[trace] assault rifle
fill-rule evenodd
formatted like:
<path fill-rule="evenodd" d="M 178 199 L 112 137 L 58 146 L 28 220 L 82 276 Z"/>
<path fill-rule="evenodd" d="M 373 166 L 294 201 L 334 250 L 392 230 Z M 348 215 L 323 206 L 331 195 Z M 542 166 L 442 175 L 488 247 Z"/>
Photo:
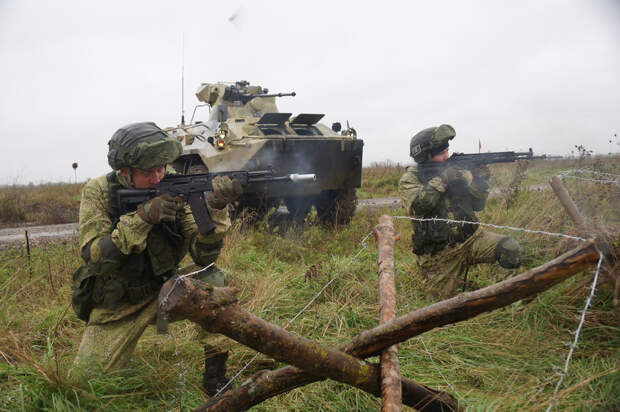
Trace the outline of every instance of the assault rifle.
<path fill-rule="evenodd" d="M 545 155 L 535 156 L 531 148 L 526 152 L 516 152 L 512 151 L 481 153 L 475 154 L 453 153 L 447 161 L 443 162 L 434 162 L 418 164 L 419 177 L 423 183 L 440 174 L 446 168 L 452 167 L 464 169 L 473 170 L 483 165 L 497 163 L 508 163 L 520 160 L 547 159 L 552 157 Z"/>
<path fill-rule="evenodd" d="M 273 176 L 273 170 L 263 170 L 261 171 L 239 171 L 217 172 L 191 175 L 175 174 L 166 175 L 154 189 L 118 189 L 117 194 L 117 202 L 121 215 L 136 210 L 138 205 L 162 194 L 169 194 L 173 196 L 178 196 L 182 195 L 189 204 L 200 233 L 207 234 L 215 228 L 206 204 L 206 200 L 213 190 L 212 181 L 216 176 L 227 176 L 231 179 L 239 180 L 243 188 L 252 183 L 291 182 L 310 182 L 316 180 L 316 174 L 290 174 L 282 176 Z M 173 238 L 181 236 L 172 232 L 168 226 L 163 225 L 167 234 Z"/>

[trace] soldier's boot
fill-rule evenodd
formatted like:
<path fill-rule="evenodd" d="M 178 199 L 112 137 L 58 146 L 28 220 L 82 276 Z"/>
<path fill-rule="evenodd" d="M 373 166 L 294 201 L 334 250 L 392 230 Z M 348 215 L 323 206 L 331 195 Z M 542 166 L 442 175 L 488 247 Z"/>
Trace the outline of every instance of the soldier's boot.
<path fill-rule="evenodd" d="M 203 376 L 203 388 L 208 395 L 212 397 L 222 388 L 227 384 L 229 380 L 226 376 L 226 362 L 228 358 L 228 351 L 221 351 L 210 345 L 204 345 L 205 357 L 205 370 Z"/>

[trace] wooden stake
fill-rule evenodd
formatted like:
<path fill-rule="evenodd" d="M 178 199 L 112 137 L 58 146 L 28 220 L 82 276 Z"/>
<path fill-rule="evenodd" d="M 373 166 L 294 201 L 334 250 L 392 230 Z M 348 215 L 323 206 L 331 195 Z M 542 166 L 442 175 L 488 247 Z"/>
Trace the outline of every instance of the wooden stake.
<path fill-rule="evenodd" d="M 393 344 L 418 335 L 437 327 L 473 318 L 479 314 L 503 307 L 529 296 L 539 293 L 595 264 L 599 256 L 592 240 L 545 264 L 514 277 L 477 291 L 466 293 L 430 306 L 413 311 L 396 319 L 389 323 L 364 332 L 340 350 L 361 358 L 375 355 Z M 245 410 L 269 398 L 321 379 L 295 367 L 288 366 L 277 370 L 264 372 L 254 376 L 238 387 L 230 390 L 211 400 L 198 410 L 203 411 L 214 411 L 218 410 L 229 411 Z M 458 405 L 455 399 L 445 392 L 438 392 L 419 384 L 408 385 L 409 381 L 402 377 L 403 403 L 425 411 L 457 410 Z M 435 396 L 428 396 L 434 392 Z"/>
<path fill-rule="evenodd" d="M 597 233 L 596 243 L 598 248 L 603 254 L 605 258 L 603 262 L 601 273 L 601 281 L 610 285 L 614 296 L 613 303 L 615 307 L 619 305 L 620 289 L 620 273 L 618 270 L 619 265 L 617 260 L 617 247 L 613 246 L 617 244 L 617 240 L 605 235 L 599 236 Z M 578 231 L 581 236 L 587 236 L 586 230 L 586 222 L 583 216 L 579 212 L 573 200 L 561 181 L 557 176 L 553 176 L 550 182 L 550 184 L 565 210 L 575 225 Z M 603 231 L 598 230 L 599 234 Z"/>
<path fill-rule="evenodd" d="M 392 217 L 388 215 L 381 215 L 379 224 L 374 232 L 378 245 L 379 259 L 378 257 L 379 271 L 380 311 L 380 323 L 384 324 L 393 320 L 396 316 L 396 300 L 394 255 L 395 233 Z M 397 344 L 384 349 L 381 355 L 381 387 L 383 400 L 381 412 L 400 412 L 402 408 L 402 395 Z"/>
<path fill-rule="evenodd" d="M 33 274 L 31 260 L 31 256 L 29 240 L 28 232 L 29 231 L 25 230 L 25 243 L 27 254 L 28 263 L 29 269 L 29 276 L 31 280 Z"/>
<path fill-rule="evenodd" d="M 553 190 L 576 227 L 581 236 L 586 236 L 586 222 L 584 218 L 578 210 L 576 205 L 558 176 L 553 176 L 549 182 Z"/>
<path fill-rule="evenodd" d="M 265 321 L 240 308 L 236 303 L 236 289 L 227 287 L 215 288 L 203 282 L 188 278 L 173 278 L 165 283 L 160 291 L 160 303 L 171 320 L 189 319 L 197 323 L 210 332 L 221 333 L 243 344 L 283 362 L 295 365 L 313 375 L 312 379 L 329 378 L 351 385 L 377 396 L 381 395 L 380 380 L 380 367 L 369 363 L 333 348 L 328 348 L 308 339 L 296 335 L 278 326 Z M 413 383 L 414 391 L 406 400 L 410 406 L 415 406 L 425 399 L 431 398 L 437 395 L 438 391 L 424 391 L 425 386 Z M 211 408 L 206 410 L 238 410 L 243 409 L 236 405 L 229 408 L 218 405 L 215 409 Z M 439 400 L 445 410 L 453 409 L 450 404 L 446 404 Z M 412 399 L 422 390 L 425 396 Z"/>

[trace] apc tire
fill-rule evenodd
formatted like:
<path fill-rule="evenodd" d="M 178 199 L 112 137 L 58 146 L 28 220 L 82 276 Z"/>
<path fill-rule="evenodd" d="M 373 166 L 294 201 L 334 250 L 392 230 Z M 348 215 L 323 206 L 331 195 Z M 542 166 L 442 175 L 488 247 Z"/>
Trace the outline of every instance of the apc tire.
<path fill-rule="evenodd" d="M 349 224 L 355 212 L 357 205 L 357 201 L 356 190 L 352 188 L 345 189 L 329 190 L 321 192 L 318 200 L 315 204 L 317 211 L 318 218 L 325 224 L 336 225 L 344 225 Z"/>

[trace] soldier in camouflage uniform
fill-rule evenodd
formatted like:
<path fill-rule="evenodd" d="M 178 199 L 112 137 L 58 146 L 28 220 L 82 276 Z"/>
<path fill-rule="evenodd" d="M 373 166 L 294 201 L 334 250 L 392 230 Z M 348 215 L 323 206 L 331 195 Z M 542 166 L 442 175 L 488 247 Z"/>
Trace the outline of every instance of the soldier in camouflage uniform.
<path fill-rule="evenodd" d="M 434 221 L 417 221 L 413 220 L 413 251 L 417 256 L 417 266 L 425 280 L 428 292 L 436 299 L 444 299 L 455 295 L 464 280 L 470 266 L 480 263 L 491 263 L 498 262 L 503 268 L 517 268 L 520 264 L 521 248 L 515 239 L 480 229 L 479 225 Z M 472 171 L 451 167 L 447 167 L 433 174 L 425 173 L 416 165 L 408 167 L 399 182 L 399 191 L 405 208 L 409 216 L 420 218 L 440 218 L 465 221 L 478 222 L 475 212 L 484 209 L 489 191 L 489 170 L 485 165 Z M 456 136 L 453 126 L 445 125 L 425 129 L 414 135 L 410 142 L 410 154 L 418 165 L 429 162 L 445 162 L 449 157 L 448 149 L 450 140 Z"/>
<path fill-rule="evenodd" d="M 188 252 L 195 263 L 204 266 L 212 264 L 217 258 L 226 232 L 231 224 L 226 206 L 242 193 L 241 184 L 226 177 L 213 179 L 213 194 L 207 200 L 207 206 L 216 228 L 206 235 L 200 234 L 189 207 L 182 198 L 161 195 L 139 205 L 136 211 L 120 215 L 115 192 L 122 188 L 154 188 L 166 173 L 174 172 L 166 166 L 181 154 L 182 146 L 177 140 L 169 137 L 152 122 L 133 123 L 118 130 L 109 142 L 108 161 L 113 171 L 104 176 L 88 181 L 83 190 L 79 216 L 79 239 L 81 254 L 85 264 L 74 274 L 72 304 L 79 317 L 87 322 L 74 364 L 75 373 L 92 373 L 98 367 L 105 372 L 125 367 L 147 325 L 155 323 L 159 289 L 165 281 L 176 273 L 179 263 Z M 206 390 L 211 394 L 226 382 L 221 365 L 226 360 L 223 352 L 206 349 L 207 359 L 220 359 L 215 376 L 205 373 Z M 213 266 L 198 277 L 217 286 L 224 286 L 224 274 Z M 170 231 L 182 236 L 169 236 Z"/>

